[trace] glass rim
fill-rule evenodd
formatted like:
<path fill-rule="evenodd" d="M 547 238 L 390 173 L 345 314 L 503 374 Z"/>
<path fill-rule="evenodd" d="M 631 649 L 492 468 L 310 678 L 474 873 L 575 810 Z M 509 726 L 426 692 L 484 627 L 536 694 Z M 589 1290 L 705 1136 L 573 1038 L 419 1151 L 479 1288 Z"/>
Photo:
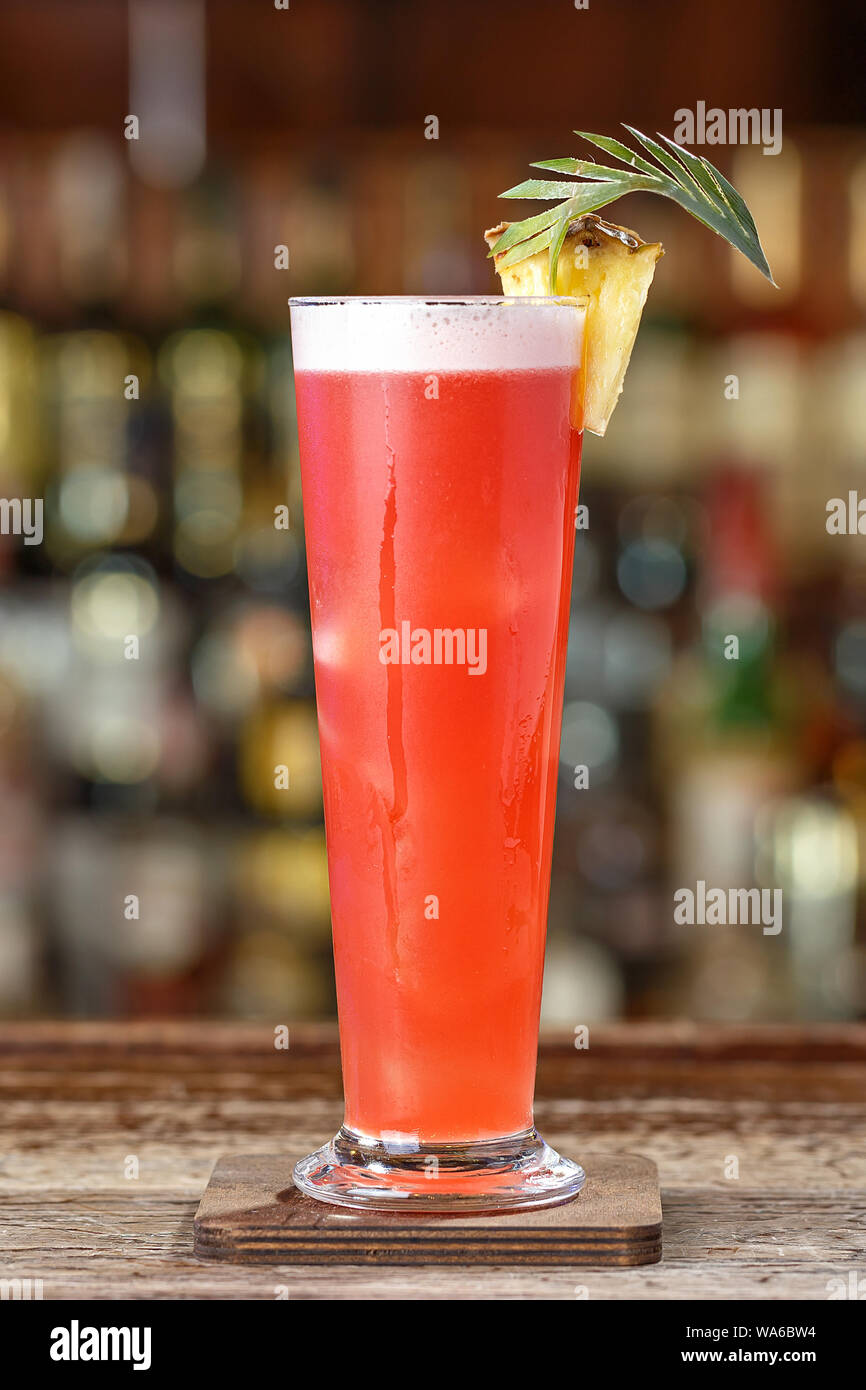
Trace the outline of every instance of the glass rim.
<path fill-rule="evenodd" d="M 587 308 L 591 300 L 589 295 L 570 296 L 564 295 L 533 296 L 495 295 L 389 295 L 379 296 L 357 295 L 340 295 L 336 296 L 293 296 L 287 300 L 289 307 L 321 307 L 351 305 L 361 305 L 376 307 L 397 304 L 414 304 L 432 307 L 440 305 L 452 308 L 462 306 L 474 308 L 506 305 L 576 307 Z"/>

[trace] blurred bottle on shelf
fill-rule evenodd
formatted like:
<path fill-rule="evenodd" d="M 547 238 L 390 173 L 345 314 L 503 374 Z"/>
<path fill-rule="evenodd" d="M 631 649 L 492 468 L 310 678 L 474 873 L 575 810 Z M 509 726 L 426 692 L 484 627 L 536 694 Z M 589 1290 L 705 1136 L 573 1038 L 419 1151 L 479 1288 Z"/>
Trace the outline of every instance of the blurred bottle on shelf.
<path fill-rule="evenodd" d="M 757 822 L 758 874 L 762 885 L 770 882 L 783 888 L 785 903 L 785 940 L 800 1017 L 818 1019 L 845 1018 L 857 1013 L 866 1001 L 851 990 L 855 977 L 847 973 L 855 957 L 856 906 L 860 874 L 857 824 L 853 813 L 833 786 L 827 786 L 764 808 Z"/>
<path fill-rule="evenodd" d="M 779 651 L 778 613 L 781 600 L 777 559 L 762 487 L 754 473 L 728 467 L 719 471 L 708 489 L 700 598 L 702 626 L 700 647 L 680 654 L 657 700 L 655 714 L 655 757 L 662 795 L 668 806 L 670 844 L 671 916 L 674 911 L 673 891 L 703 883 L 710 889 L 756 888 L 755 839 L 757 818 L 767 805 L 794 793 L 801 778 L 795 735 L 798 701 Z M 758 925 L 680 925 L 682 960 L 679 971 L 672 973 L 667 1006 L 694 1016 L 735 1019 L 784 1016 L 792 1003 L 783 936 L 765 936 Z"/>
<path fill-rule="evenodd" d="M 257 813 L 270 819 L 307 821 L 320 818 L 322 811 L 322 786 L 315 704 L 311 701 L 290 700 L 272 700 L 255 708 L 245 720 L 239 734 L 239 776 L 244 799 Z"/>
<path fill-rule="evenodd" d="M 41 411 L 38 346 L 37 336 L 29 321 L 16 314 L 0 312 L 0 486 L 4 496 L 38 495 L 42 486 L 44 471 L 41 449 Z M 4 548 L 10 543 L 5 535 L 1 540 Z"/>
<path fill-rule="evenodd" d="M 224 1004 L 233 1014 L 274 1017 L 283 1020 L 327 1017 L 334 1013 L 334 991 L 330 944 L 330 916 L 327 861 L 323 829 L 319 827 L 302 830 L 277 828 L 253 832 L 239 841 L 234 860 L 234 889 L 238 930 L 227 961 L 223 991 Z"/>
<path fill-rule="evenodd" d="M 225 873 L 221 845 L 212 831 L 207 838 L 190 822 L 169 818 L 88 817 L 80 814 L 64 818 L 57 824 L 49 871 L 57 933 L 54 949 L 62 965 L 64 1010 L 86 1016 L 170 1015 L 207 1013 L 214 1005 L 214 983 L 222 924 Z"/>
<path fill-rule="evenodd" d="M 44 398 L 52 404 L 48 416 L 52 480 L 46 500 L 46 552 L 60 570 L 70 570 L 84 554 L 108 546 L 132 546 L 148 542 L 158 523 L 159 501 L 153 481 L 130 469 L 129 449 L 133 406 L 127 392 L 134 390 L 136 401 L 148 388 L 150 364 L 146 345 L 129 335 L 103 330 L 78 330 L 42 339 L 41 352 Z"/>
<path fill-rule="evenodd" d="M 24 688 L 0 669 L 0 823 L 4 828 L 0 841 L 0 1017 L 37 1012 L 48 1003 L 43 976 L 45 962 L 44 905 L 40 892 L 41 855 L 45 852 L 46 829 L 42 801 L 44 771 L 33 737 L 33 707 Z"/>
<path fill-rule="evenodd" d="M 115 301 L 128 274 L 126 208 L 127 179 L 119 144 L 105 134 L 85 130 L 72 132 L 61 141 L 54 158 L 52 172 L 52 212 L 59 228 L 57 269 L 62 294 L 72 303 L 88 310 L 97 305 L 104 309 Z"/>

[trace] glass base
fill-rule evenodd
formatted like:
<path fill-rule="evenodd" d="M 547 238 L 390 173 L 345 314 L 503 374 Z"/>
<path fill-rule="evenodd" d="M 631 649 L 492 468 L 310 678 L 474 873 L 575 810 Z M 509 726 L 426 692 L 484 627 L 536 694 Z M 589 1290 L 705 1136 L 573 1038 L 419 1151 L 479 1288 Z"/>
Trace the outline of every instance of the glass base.
<path fill-rule="evenodd" d="M 475 1143 L 420 1145 L 410 1140 L 373 1140 L 342 1127 L 333 1140 L 296 1164 L 293 1176 L 298 1189 L 314 1199 L 346 1207 L 366 1210 L 464 1213 L 502 1211 L 556 1204 L 576 1197 L 586 1180 L 582 1167 L 558 1154 L 532 1129 L 501 1139 Z"/>

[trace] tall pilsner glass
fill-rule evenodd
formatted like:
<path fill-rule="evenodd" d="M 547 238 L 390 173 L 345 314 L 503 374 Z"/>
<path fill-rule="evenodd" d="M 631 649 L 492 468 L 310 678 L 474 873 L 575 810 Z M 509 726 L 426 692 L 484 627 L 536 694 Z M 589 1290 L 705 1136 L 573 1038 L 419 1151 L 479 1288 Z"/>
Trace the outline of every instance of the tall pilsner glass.
<path fill-rule="evenodd" d="M 438 1211 L 507 1209 L 551 1203 L 579 1192 L 583 1169 L 554 1152 L 533 1129 L 533 1102 L 580 457 L 584 300 L 488 298 L 293 299 L 291 318 L 345 1102 L 345 1122 L 334 1140 L 296 1165 L 294 1182 L 311 1197 L 351 1207 Z"/>

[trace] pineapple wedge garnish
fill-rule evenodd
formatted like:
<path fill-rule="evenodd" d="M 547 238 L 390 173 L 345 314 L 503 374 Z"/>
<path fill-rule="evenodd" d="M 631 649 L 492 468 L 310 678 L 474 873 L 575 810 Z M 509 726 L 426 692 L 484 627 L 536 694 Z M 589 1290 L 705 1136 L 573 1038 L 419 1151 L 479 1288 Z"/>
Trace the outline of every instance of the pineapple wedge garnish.
<path fill-rule="evenodd" d="M 586 373 L 584 415 L 584 427 L 603 436 L 623 387 L 623 382 L 656 264 L 664 251 L 660 243 L 645 243 L 634 231 L 602 220 L 594 214 L 585 214 L 571 223 L 560 255 L 557 272 L 557 293 L 566 296 L 585 296 L 589 298 L 586 328 Z M 505 295 L 512 296 L 549 295 L 549 253 L 546 249 L 502 269 L 500 263 L 505 253 L 493 258 Z M 484 233 L 488 245 L 492 247 L 510 224 L 504 223 Z"/>

